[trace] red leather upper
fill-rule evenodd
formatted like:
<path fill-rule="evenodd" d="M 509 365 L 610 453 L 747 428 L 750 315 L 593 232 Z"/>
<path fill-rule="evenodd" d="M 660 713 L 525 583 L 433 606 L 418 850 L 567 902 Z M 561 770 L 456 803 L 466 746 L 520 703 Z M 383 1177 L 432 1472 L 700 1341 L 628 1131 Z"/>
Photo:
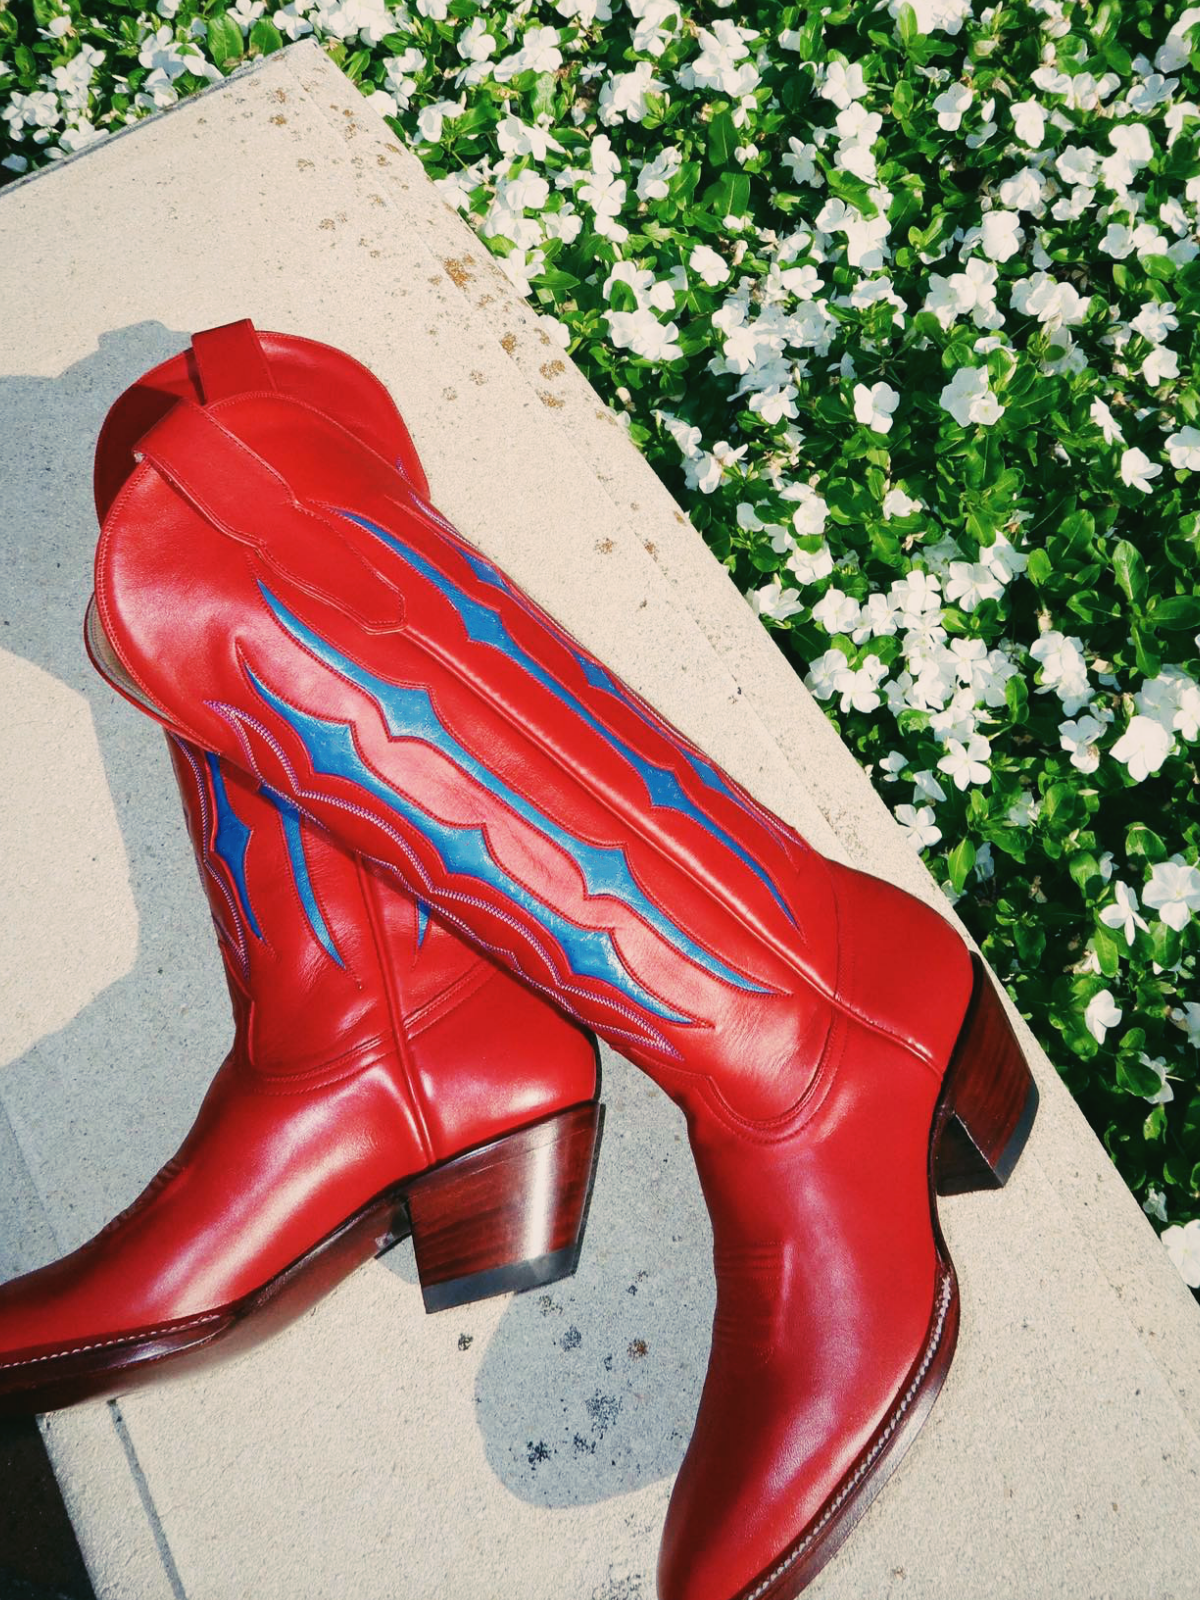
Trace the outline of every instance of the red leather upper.
<path fill-rule="evenodd" d="M 181 1149 L 131 1207 L 81 1250 L 0 1288 L 0 1372 L 11 1353 L 149 1326 L 222 1306 L 261 1286 L 387 1185 L 543 1115 L 589 1099 L 595 1091 L 595 1058 L 588 1036 L 430 918 L 418 932 L 417 906 L 378 869 L 360 863 L 309 822 L 299 822 L 310 887 L 341 965 L 321 944 L 303 908 L 280 809 L 233 768 L 220 770 L 221 793 L 202 753 L 172 741 L 172 752 L 200 869 L 219 933 L 236 1020 L 236 1039 Z M 231 866 L 244 836 L 241 871 Z"/>
<path fill-rule="evenodd" d="M 90 1242 L 62 1260 L 0 1287 L 0 1392 L 7 1362 L 221 1307 L 265 1283 L 386 1186 L 499 1134 L 595 1095 L 595 1054 L 588 1036 L 418 907 L 387 869 L 358 860 L 239 771 L 178 738 L 169 744 L 202 882 L 218 933 L 234 1010 L 235 1040 L 182 1147 L 133 1205 Z M 133 443 L 182 396 L 234 392 L 248 383 L 343 405 L 355 416 L 361 436 L 422 488 L 426 481 L 406 430 L 382 386 L 358 363 L 311 341 L 255 332 L 241 324 L 197 336 L 193 349 L 161 365 L 125 393 L 109 413 L 96 456 L 96 499 L 102 516 L 134 467 Z"/>
<path fill-rule="evenodd" d="M 112 508 L 97 557 L 97 599 L 103 627 L 131 678 L 166 721 L 266 781 L 356 850 L 389 863 L 442 915 L 645 1067 L 684 1106 L 714 1227 L 719 1299 L 713 1358 L 694 1438 L 671 1505 L 659 1581 L 664 1600 L 727 1600 L 757 1578 L 831 1498 L 875 1431 L 886 1426 L 938 1328 L 939 1278 L 927 1177 L 934 1103 L 971 995 L 971 964 L 961 940 L 937 914 L 891 886 L 825 862 L 654 715 L 452 530 L 407 482 L 327 416 L 269 395 L 175 410 L 142 444 L 145 459 Z"/>

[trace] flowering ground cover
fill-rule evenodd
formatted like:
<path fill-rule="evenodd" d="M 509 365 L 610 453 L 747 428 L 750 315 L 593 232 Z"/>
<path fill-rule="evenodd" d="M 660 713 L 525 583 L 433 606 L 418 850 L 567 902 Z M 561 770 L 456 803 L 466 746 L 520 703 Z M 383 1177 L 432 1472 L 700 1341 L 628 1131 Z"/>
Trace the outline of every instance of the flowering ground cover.
<path fill-rule="evenodd" d="M 420 157 L 448 203 L 462 210 L 612 406 L 834 721 L 982 944 L 1193 1287 L 1200 1286 L 1200 808 L 1194 760 L 1200 728 L 1200 243 L 1200 10 L 1161 0 L 870 0 L 822 6 L 702 0 L 335 0 L 37 0 L 0 12 L 0 167 L 17 175 L 74 152 L 288 41 L 313 33 Z"/>

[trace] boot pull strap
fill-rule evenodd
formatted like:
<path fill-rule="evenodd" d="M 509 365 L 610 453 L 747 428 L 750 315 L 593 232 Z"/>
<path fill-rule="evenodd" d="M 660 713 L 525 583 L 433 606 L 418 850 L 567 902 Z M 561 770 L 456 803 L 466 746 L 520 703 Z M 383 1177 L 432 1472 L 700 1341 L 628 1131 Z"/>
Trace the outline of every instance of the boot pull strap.
<path fill-rule="evenodd" d="M 192 349 L 204 399 L 207 404 L 245 392 L 277 389 L 270 366 L 251 319 L 241 320 L 193 334 Z"/>
<path fill-rule="evenodd" d="M 279 472 L 203 408 L 183 398 L 139 442 L 134 453 L 149 464 L 210 523 L 236 542 L 252 548 L 263 561 L 300 587 L 346 613 L 371 632 L 392 631 L 403 624 L 403 597 L 368 560 L 353 540 L 354 527 L 302 503 Z"/>

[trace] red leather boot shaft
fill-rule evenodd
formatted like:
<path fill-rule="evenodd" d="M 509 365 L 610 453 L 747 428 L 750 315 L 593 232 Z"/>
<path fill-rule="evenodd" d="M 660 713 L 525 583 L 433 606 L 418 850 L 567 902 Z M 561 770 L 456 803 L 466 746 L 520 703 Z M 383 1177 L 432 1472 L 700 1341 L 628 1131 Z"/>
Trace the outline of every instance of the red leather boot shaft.
<path fill-rule="evenodd" d="M 386 1186 L 540 1117 L 590 1099 L 595 1090 L 595 1054 L 588 1036 L 428 917 L 389 877 L 339 849 L 325 831 L 212 756 L 173 738 L 169 742 L 202 881 L 212 910 L 234 1006 L 235 1040 L 181 1149 L 131 1207 L 81 1250 L 0 1288 L 0 1391 L 7 1353 L 62 1347 L 198 1315 L 232 1302 L 270 1280 Z"/>

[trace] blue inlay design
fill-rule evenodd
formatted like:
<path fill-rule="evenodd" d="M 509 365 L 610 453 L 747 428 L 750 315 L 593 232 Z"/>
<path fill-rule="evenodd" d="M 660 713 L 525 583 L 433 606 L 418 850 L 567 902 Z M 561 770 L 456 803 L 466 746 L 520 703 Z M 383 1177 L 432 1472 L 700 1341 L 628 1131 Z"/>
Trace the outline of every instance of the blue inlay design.
<path fill-rule="evenodd" d="M 472 641 L 493 647 L 512 659 L 621 753 L 642 779 L 653 805 L 689 816 L 734 853 L 762 881 L 790 922 L 795 919 L 766 872 L 736 840 L 705 814 L 687 797 L 674 773 L 641 756 L 604 725 L 585 706 L 514 641 L 498 611 L 473 599 L 456 583 L 394 535 L 367 519 L 342 509 L 339 514 L 377 536 L 453 602 Z M 499 577 L 486 579 L 500 585 Z"/>
<path fill-rule="evenodd" d="M 218 760 L 212 753 L 205 752 L 205 759 L 208 766 L 213 788 L 217 826 L 212 848 L 226 866 L 234 882 L 243 911 L 256 938 L 263 939 L 249 897 L 245 869 L 245 858 L 252 831 L 235 813 L 229 801 Z"/>
<path fill-rule="evenodd" d="M 318 718 L 295 708 L 267 688 L 248 668 L 250 679 L 260 696 L 290 725 L 304 745 L 315 773 L 341 777 L 361 786 L 423 834 L 436 849 L 448 874 L 473 876 L 492 887 L 520 906 L 560 945 L 575 973 L 607 982 L 656 1017 L 669 1022 L 689 1023 L 692 1019 L 669 1008 L 638 984 L 623 964 L 608 933 L 577 926 L 541 900 L 499 865 L 491 854 L 482 827 L 449 824 L 435 818 L 386 783 L 361 759 L 348 724 Z"/>
<path fill-rule="evenodd" d="M 275 806 L 281 818 L 289 859 L 297 891 L 307 919 L 315 938 L 339 967 L 344 967 L 344 963 L 326 923 L 316 896 L 312 883 L 303 842 L 300 814 L 296 807 L 280 795 L 264 786 L 258 791 Z"/>
<path fill-rule="evenodd" d="M 673 731 L 658 718 L 650 714 L 601 667 L 572 648 L 571 653 L 581 668 L 590 685 L 612 695 L 655 731 L 670 741 L 705 786 L 724 795 L 760 825 L 778 837 L 778 830 L 773 827 L 767 818 L 729 787 L 718 771 L 709 763 L 693 754 Z M 794 924 L 795 918 L 777 894 L 777 899 Z"/>
<path fill-rule="evenodd" d="M 589 896 L 606 896 L 618 900 L 649 924 L 665 941 L 704 970 L 743 990 L 760 993 L 768 992 L 713 956 L 667 917 L 640 889 L 633 877 L 624 853 L 618 846 L 602 847 L 585 843 L 552 820 L 501 779 L 456 740 L 439 719 L 427 690 L 396 685 L 375 675 L 346 656 L 301 621 L 260 582 L 260 592 L 281 627 L 321 661 L 365 691 L 379 707 L 390 735 L 418 739 L 443 752 L 451 761 L 563 849 L 579 869 Z"/>
<path fill-rule="evenodd" d="M 423 943 L 429 922 L 429 907 L 424 901 L 418 898 L 416 902 L 417 916 L 417 943 L 419 949 Z"/>

